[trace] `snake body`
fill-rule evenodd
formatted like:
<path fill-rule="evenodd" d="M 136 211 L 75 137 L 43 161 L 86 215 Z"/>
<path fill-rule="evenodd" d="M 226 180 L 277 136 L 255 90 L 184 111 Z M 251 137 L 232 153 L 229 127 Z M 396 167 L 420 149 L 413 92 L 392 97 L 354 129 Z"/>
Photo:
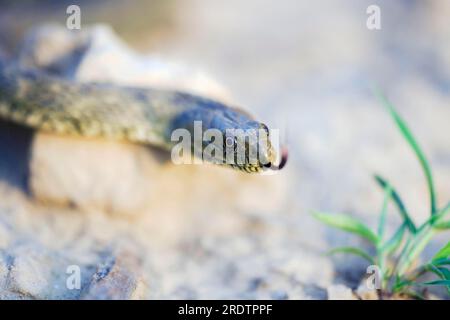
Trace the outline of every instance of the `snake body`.
<path fill-rule="evenodd" d="M 88 137 L 100 137 L 122 140 L 156 146 L 169 150 L 174 145 L 170 135 L 175 128 L 184 128 L 192 132 L 192 121 L 202 121 L 204 129 L 214 128 L 223 132 L 229 128 L 252 129 L 267 128 L 266 126 L 254 120 L 245 112 L 210 99 L 176 91 L 119 86 L 111 84 L 89 83 L 81 83 L 53 76 L 37 70 L 22 70 L 15 65 L 6 66 L 0 63 L 0 117 L 19 124 L 48 132 Z M 274 167 L 273 162 L 276 156 L 270 142 L 263 153 L 266 157 L 265 162 L 236 164 L 228 165 L 233 168 L 248 172 L 259 172 L 267 167 Z M 258 146 L 250 145 L 247 148 L 255 148 Z"/>

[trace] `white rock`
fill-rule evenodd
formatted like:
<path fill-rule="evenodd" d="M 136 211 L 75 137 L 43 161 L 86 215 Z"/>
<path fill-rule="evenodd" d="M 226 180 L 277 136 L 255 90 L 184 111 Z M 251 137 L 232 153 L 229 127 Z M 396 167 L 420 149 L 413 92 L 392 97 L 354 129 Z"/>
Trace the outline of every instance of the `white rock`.
<path fill-rule="evenodd" d="M 34 139 L 31 164 L 30 186 L 35 197 L 41 201 L 67 205 L 71 204 L 81 208 L 94 208 L 111 212 L 128 213 L 141 212 L 148 203 L 148 197 L 155 182 L 150 178 L 146 176 L 146 167 L 151 166 L 159 167 L 160 165 L 150 152 L 141 147 L 129 144 L 124 144 L 101 140 L 92 140 L 63 137 L 39 133 Z"/>

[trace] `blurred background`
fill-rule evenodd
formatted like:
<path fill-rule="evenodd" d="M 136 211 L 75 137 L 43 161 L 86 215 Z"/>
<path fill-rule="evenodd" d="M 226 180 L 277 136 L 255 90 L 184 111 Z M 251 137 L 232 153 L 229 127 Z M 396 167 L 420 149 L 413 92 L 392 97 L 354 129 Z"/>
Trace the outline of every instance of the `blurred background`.
<path fill-rule="evenodd" d="M 2 123 L 0 142 L 0 254 L 0 285 L 6 298 L 79 298 L 81 292 L 67 290 L 64 286 L 66 264 L 81 265 L 84 288 L 92 288 L 91 276 L 106 261 L 132 256 L 138 262 L 124 267 L 126 274 L 138 283 L 144 298 L 209 298 L 326 299 L 326 288 L 339 282 L 355 288 L 365 270 L 365 264 L 356 258 L 330 258 L 322 255 L 331 246 L 354 244 L 358 239 L 324 227 L 311 218 L 310 210 L 350 213 L 375 227 L 383 196 L 371 177 L 376 172 L 388 178 L 400 192 L 416 221 L 421 222 L 427 218 L 428 200 L 425 181 L 418 163 L 398 132 L 389 116 L 372 94 L 371 87 L 378 84 L 409 124 L 432 164 L 440 208 L 450 197 L 450 142 L 448 133 L 450 93 L 450 3 L 443 1 L 367 1 L 345 0 L 296 1 L 140 0 L 110 1 L 80 1 L 82 31 L 95 24 L 109 25 L 119 37 L 142 57 L 153 55 L 200 70 L 222 85 L 232 100 L 272 127 L 281 129 L 291 155 L 286 169 L 276 176 L 250 177 L 220 168 L 178 167 L 157 163 L 128 146 L 114 152 L 130 154 L 133 163 L 138 157 L 148 172 L 144 176 L 153 186 L 148 189 L 138 182 L 129 182 L 129 190 L 121 191 L 128 214 L 110 214 L 109 204 L 78 206 L 86 195 L 82 193 L 61 206 L 34 199 L 49 190 L 46 170 L 40 176 L 42 181 L 27 189 L 29 151 L 46 153 L 51 138 L 36 139 L 33 133 Z M 0 1 L 0 56 L 14 59 L 20 51 L 24 35 L 38 25 L 52 23 L 66 25 L 66 7 L 75 1 Z M 381 7 L 381 30 L 368 30 L 366 8 L 372 4 Z M 146 190 L 142 197 L 147 206 L 140 214 L 127 207 L 137 188 Z M 431 254 L 449 238 L 444 235 L 431 244 L 424 256 Z M 70 152 L 71 148 L 84 148 L 84 142 L 78 142 L 51 152 Z M 392 231 L 400 220 L 392 209 L 388 226 Z M 86 183 L 85 193 L 94 193 L 104 185 Z M 108 184 L 130 180 L 130 170 Z M 9 272 L 12 262 L 17 273 Z"/>

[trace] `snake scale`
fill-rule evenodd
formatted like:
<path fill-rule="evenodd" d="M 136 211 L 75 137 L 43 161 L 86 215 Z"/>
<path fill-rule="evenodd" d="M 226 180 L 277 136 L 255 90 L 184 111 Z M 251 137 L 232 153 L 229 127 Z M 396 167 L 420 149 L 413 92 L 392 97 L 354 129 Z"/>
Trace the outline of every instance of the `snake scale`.
<path fill-rule="evenodd" d="M 174 144 L 170 137 L 174 129 L 183 128 L 193 133 L 193 121 L 201 121 L 203 129 L 217 129 L 226 136 L 226 130 L 232 128 L 245 129 L 243 130 L 264 128 L 267 140 L 264 150 L 259 151 L 264 156 L 256 162 L 250 162 L 248 158 L 242 163 L 219 163 L 248 173 L 280 169 L 284 166 L 287 156 L 284 151 L 279 165 L 274 164 L 277 155 L 269 140 L 269 131 L 265 125 L 255 120 L 245 112 L 210 99 L 182 92 L 149 88 L 138 88 L 99 83 L 81 83 L 55 76 L 36 70 L 23 70 L 17 66 L 0 62 L 0 118 L 43 131 L 55 133 L 87 137 L 101 137 L 122 140 L 160 147 L 170 151 Z M 245 143 L 246 150 L 261 148 L 260 143 Z M 224 146 L 225 140 L 219 142 Z M 234 147 L 233 152 L 239 152 Z"/>

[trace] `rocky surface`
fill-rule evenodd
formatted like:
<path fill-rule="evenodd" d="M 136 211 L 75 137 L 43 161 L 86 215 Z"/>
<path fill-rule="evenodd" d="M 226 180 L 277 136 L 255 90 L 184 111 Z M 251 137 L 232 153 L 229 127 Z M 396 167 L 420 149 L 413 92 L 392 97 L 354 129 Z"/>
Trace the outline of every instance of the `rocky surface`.
<path fill-rule="evenodd" d="M 445 25 L 450 7 L 442 2 L 430 4 L 381 1 L 383 25 L 379 32 L 365 29 L 367 1 L 319 1 L 315 2 L 285 1 L 275 7 L 271 1 L 230 1 L 182 1 L 174 12 L 177 25 L 171 37 L 157 44 L 159 56 L 134 53 L 106 25 L 73 33 L 53 25 L 33 30 L 26 38 L 17 57 L 24 66 L 41 68 L 80 81 L 106 81 L 143 86 L 148 85 L 181 89 L 238 102 L 272 126 L 285 128 L 285 137 L 290 150 L 290 162 L 284 171 L 274 176 L 249 176 L 233 171 L 207 166 L 174 166 L 162 153 L 144 147 L 100 140 L 73 139 L 32 132 L 22 127 L 0 121 L 0 298 L 171 298 L 326 299 L 350 294 L 340 284 L 356 288 L 366 267 L 358 258 L 332 259 L 321 254 L 333 245 L 355 244 L 356 238 L 323 227 L 309 216 L 312 209 L 351 213 L 373 225 L 381 205 L 382 195 L 371 180 L 371 173 L 378 172 L 388 177 L 400 191 L 415 219 L 423 222 L 428 205 L 424 180 L 417 163 L 390 120 L 368 89 L 372 82 L 380 83 L 413 129 L 432 163 L 440 205 L 444 205 L 450 194 L 450 147 L 447 128 L 450 111 L 448 30 Z M 68 289 L 65 282 L 70 275 L 67 268 L 74 265 L 81 267 L 81 289 Z M 202 66 L 221 79 L 215 82 L 203 71 L 182 66 Z M 449 237 L 444 235 L 429 246 L 428 256 Z M 398 219 L 393 213 L 389 227 L 393 228 Z"/>

